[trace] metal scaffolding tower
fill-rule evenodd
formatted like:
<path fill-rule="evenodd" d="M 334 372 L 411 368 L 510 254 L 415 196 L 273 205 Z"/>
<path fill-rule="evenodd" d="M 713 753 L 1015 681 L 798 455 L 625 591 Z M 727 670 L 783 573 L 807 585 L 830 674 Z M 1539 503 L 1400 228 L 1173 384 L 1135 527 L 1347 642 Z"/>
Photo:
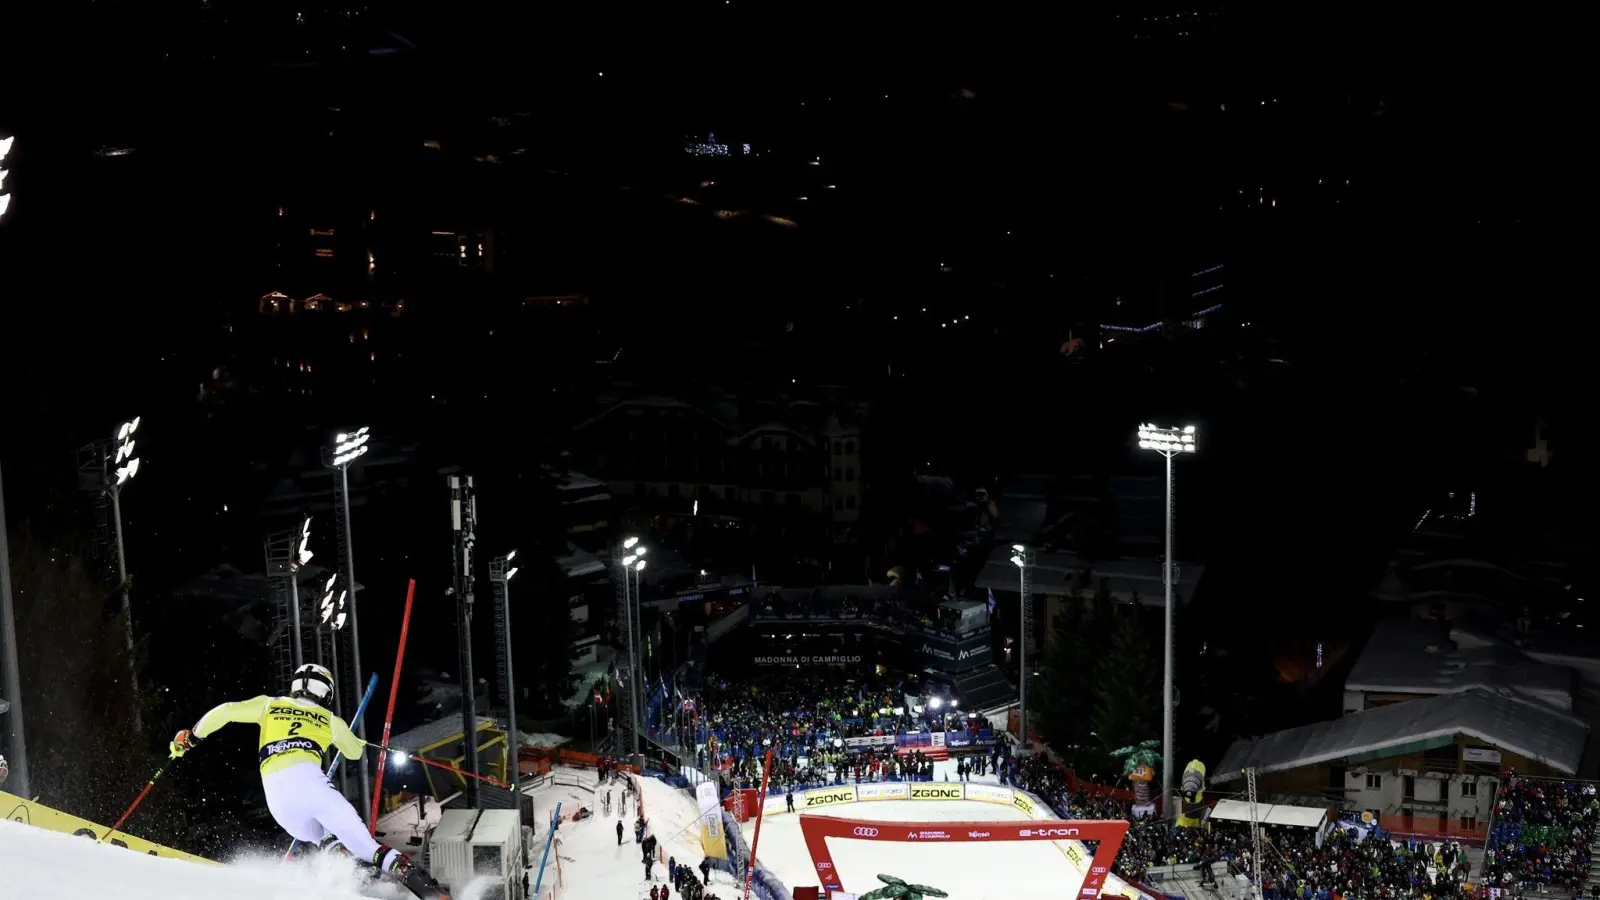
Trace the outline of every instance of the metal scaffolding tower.
<path fill-rule="evenodd" d="M 1252 870 L 1251 874 L 1254 896 L 1258 900 L 1264 897 L 1263 888 L 1262 873 L 1265 863 L 1262 847 L 1261 823 L 1257 803 L 1257 784 L 1255 767 L 1244 769 L 1246 776 L 1252 846 Z"/>
<path fill-rule="evenodd" d="M 271 533 L 265 541 L 265 567 L 270 589 L 274 616 L 269 638 L 273 690 L 287 690 L 296 666 L 294 640 L 294 620 L 297 610 L 295 583 L 297 568 L 294 564 L 299 535 L 294 530 Z"/>
<path fill-rule="evenodd" d="M 633 723 L 634 717 L 636 688 L 632 662 L 637 658 L 633 628 L 634 617 L 627 580 L 630 576 L 621 561 L 627 552 L 620 538 L 612 547 L 612 563 L 615 568 L 613 582 L 616 611 L 614 625 L 625 646 L 626 657 L 615 662 L 617 674 L 615 700 L 611 708 L 616 739 L 613 745 L 619 753 L 637 753 L 637 737 Z"/>
<path fill-rule="evenodd" d="M 471 773 L 480 773 L 477 742 L 476 681 L 473 670 L 471 621 L 474 596 L 474 557 L 476 510 L 473 477 L 451 474 L 448 479 L 451 496 L 452 527 L 454 539 L 453 557 L 454 579 L 453 593 L 457 608 L 458 644 L 465 751 L 465 769 Z M 479 788 L 477 779 L 467 778 L 463 789 L 469 808 L 479 808 Z"/>

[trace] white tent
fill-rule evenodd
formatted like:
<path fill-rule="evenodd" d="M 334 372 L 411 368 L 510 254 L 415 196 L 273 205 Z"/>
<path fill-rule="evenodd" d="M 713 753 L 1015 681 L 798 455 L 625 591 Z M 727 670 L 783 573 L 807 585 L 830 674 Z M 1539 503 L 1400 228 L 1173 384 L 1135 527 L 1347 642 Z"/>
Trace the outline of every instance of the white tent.
<path fill-rule="evenodd" d="M 1318 829 L 1328 820 L 1327 810 L 1279 804 L 1257 804 L 1256 808 L 1260 823 L 1268 824 Z M 1247 823 L 1251 821 L 1250 804 L 1244 801 L 1224 799 L 1219 801 L 1212 810 L 1209 819 Z"/>

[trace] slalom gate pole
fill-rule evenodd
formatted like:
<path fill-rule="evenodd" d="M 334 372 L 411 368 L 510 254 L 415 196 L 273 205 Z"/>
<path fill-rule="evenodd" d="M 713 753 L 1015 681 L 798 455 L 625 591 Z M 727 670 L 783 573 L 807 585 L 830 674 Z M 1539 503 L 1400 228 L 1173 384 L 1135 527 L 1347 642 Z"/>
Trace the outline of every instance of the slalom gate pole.
<path fill-rule="evenodd" d="M 353 721 L 359 720 L 375 693 L 378 684 L 379 676 L 374 672 L 370 677 L 366 690 L 352 720 Z M 342 751 L 337 751 L 325 773 L 330 779 L 343 761 Z M 284 860 L 288 860 L 300 841 L 294 840 L 285 855 Z"/>
<path fill-rule="evenodd" d="M 558 802 L 552 816 L 551 824 L 544 849 L 542 853 L 538 875 L 535 881 L 533 897 L 526 900 L 536 900 L 540 895 L 543 876 L 560 822 L 560 811 L 562 803 Z"/>
<path fill-rule="evenodd" d="M 166 767 L 179 757 L 172 757 L 167 763 L 163 763 L 150 778 L 146 785 L 133 802 L 106 834 L 98 839 L 96 843 L 104 843 L 112 834 L 119 830 L 149 793 L 156 783 L 162 776 Z"/>
<path fill-rule="evenodd" d="M 399 682 L 408 639 L 409 627 L 415 592 L 415 579 L 409 579 L 408 583 L 399 644 L 381 742 L 374 789 L 372 793 L 371 808 L 368 824 L 370 835 L 375 835 L 383 781 Z M 467 739 L 475 739 L 474 734 Z"/>
<path fill-rule="evenodd" d="M 752 836 L 749 859 L 745 877 L 743 900 L 749 900 L 754 874 L 756 868 L 757 852 L 763 819 L 772 762 L 773 751 L 769 748 L 765 756 L 761 788 L 757 799 L 758 809 L 755 828 Z"/>
<path fill-rule="evenodd" d="M 488 776 L 481 775 L 449 764 L 429 759 L 413 754 L 407 754 L 405 758 L 427 765 L 436 767 L 456 774 L 476 779 L 503 789 L 511 790 L 512 786 L 506 783 Z"/>

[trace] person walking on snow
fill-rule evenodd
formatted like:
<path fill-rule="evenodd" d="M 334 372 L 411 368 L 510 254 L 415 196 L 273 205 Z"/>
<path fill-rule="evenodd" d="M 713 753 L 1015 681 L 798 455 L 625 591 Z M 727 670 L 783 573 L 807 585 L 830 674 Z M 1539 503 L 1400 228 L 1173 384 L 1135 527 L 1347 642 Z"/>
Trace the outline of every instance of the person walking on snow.
<path fill-rule="evenodd" d="M 334 679 L 329 669 L 310 663 L 295 670 L 288 696 L 263 696 L 219 705 L 207 712 L 192 728 L 178 731 L 168 747 L 173 760 L 196 748 L 201 741 L 229 723 L 253 724 L 259 727 L 259 768 L 268 809 L 279 826 L 296 840 L 319 845 L 325 851 L 338 848 L 402 884 L 421 876 L 423 885 L 435 893 L 439 887 L 404 854 L 375 840 L 349 802 L 333 787 L 323 771 L 326 756 L 335 749 L 352 759 L 359 759 L 370 745 L 354 735 L 346 723 L 322 706 L 334 695 Z"/>
<path fill-rule="evenodd" d="M 621 846 L 623 842 L 624 832 L 624 827 L 620 817 L 616 824 L 616 828 L 617 842 L 618 846 Z"/>

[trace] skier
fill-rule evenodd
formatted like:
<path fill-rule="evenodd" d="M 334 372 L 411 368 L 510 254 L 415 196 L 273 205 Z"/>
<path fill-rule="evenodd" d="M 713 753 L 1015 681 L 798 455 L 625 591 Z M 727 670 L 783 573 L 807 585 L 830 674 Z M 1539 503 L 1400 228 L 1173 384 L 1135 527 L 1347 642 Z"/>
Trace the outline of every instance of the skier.
<path fill-rule="evenodd" d="M 334 748 L 349 758 L 359 758 L 369 745 L 354 735 L 345 722 L 322 707 L 334 694 L 333 674 L 321 665 L 305 664 L 295 670 L 289 697 L 260 696 L 242 701 L 221 704 L 208 712 L 190 729 L 179 730 L 170 744 L 171 757 L 175 759 L 198 747 L 199 742 L 229 723 L 252 724 L 259 726 L 260 772 L 268 808 L 276 822 L 295 840 L 319 844 L 323 852 L 339 849 L 424 897 L 444 897 L 436 882 L 401 852 L 376 841 L 351 805 L 332 785 L 323 772 L 324 756 Z"/>

